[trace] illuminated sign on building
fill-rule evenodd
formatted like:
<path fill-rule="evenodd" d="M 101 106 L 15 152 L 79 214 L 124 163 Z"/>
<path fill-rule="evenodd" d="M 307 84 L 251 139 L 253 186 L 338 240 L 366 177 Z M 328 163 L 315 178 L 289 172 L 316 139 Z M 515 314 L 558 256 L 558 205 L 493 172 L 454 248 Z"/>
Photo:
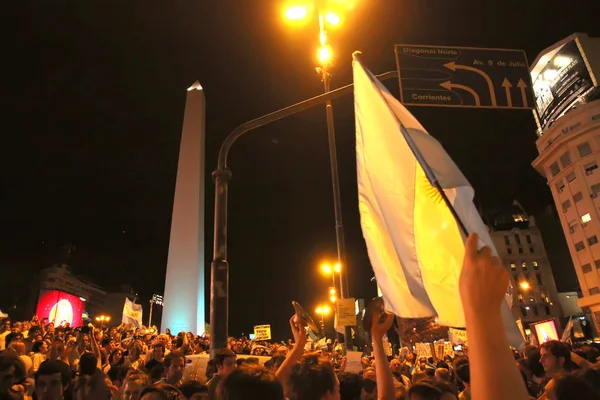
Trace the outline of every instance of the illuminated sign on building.
<path fill-rule="evenodd" d="M 539 125 L 542 130 L 546 129 L 557 119 L 579 103 L 581 97 L 594 87 L 592 78 L 576 40 L 572 40 L 558 49 L 552 51 L 542 56 L 532 70 L 531 75 L 536 103 L 536 113 Z"/>
<path fill-rule="evenodd" d="M 53 323 L 57 326 L 67 323 L 72 327 L 77 327 L 82 326 L 82 318 L 84 311 L 84 304 L 80 297 L 72 295 L 62 291 L 54 290 L 42 290 L 38 301 L 36 315 L 40 320 L 47 318 L 49 323 Z"/>

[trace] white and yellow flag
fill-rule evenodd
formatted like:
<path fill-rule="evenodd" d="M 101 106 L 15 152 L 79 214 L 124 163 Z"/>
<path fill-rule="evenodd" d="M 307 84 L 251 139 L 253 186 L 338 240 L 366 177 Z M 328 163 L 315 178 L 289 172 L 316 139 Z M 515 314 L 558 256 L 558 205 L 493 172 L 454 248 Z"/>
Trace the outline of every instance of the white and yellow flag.
<path fill-rule="evenodd" d="M 473 203 L 474 191 L 467 180 L 437 140 L 431 136 L 400 102 L 396 100 L 378 80 L 355 59 L 353 63 L 355 104 L 357 167 L 360 216 L 362 228 L 372 266 L 388 310 L 403 318 L 416 318 L 438 316 L 439 323 L 447 326 L 466 327 L 458 287 L 464 252 L 464 238 L 456 220 L 437 189 L 432 186 L 415 154 L 428 165 L 429 170 L 433 172 L 449 201 L 469 232 L 478 233 L 481 240 L 496 252 L 488 232 Z M 520 337 L 509 307 L 505 303 L 502 312 L 509 336 L 515 333 Z"/>
<path fill-rule="evenodd" d="M 142 314 L 143 310 L 141 304 L 137 304 L 126 298 L 125 301 L 123 310 L 122 321 L 125 324 L 131 324 L 137 328 L 141 328 L 142 324 Z"/>

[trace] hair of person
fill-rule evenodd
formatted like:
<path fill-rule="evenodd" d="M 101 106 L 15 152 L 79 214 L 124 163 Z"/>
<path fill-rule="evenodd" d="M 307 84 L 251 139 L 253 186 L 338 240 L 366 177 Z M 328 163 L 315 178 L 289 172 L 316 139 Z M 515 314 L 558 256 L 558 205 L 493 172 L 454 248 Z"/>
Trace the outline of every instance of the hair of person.
<path fill-rule="evenodd" d="M 186 398 L 189 399 L 195 394 L 208 393 L 208 387 L 204 385 L 197 381 L 188 381 L 180 386 L 179 389 Z"/>
<path fill-rule="evenodd" d="M 120 352 L 122 355 L 120 360 L 119 360 L 117 365 L 120 365 L 124 363 L 123 350 L 119 348 L 116 349 L 114 349 L 110 354 L 108 358 L 109 363 L 113 364 L 112 363 L 116 355 L 116 354 Z"/>
<path fill-rule="evenodd" d="M 564 359 L 564 365 L 565 367 L 569 365 L 571 361 L 571 351 L 568 345 L 564 343 L 557 340 L 552 340 L 545 342 L 540 345 L 540 349 L 544 349 L 549 351 L 554 357 L 558 358 L 563 357 Z"/>
<path fill-rule="evenodd" d="M 142 386 L 146 386 L 150 385 L 150 380 L 147 374 L 140 370 L 136 370 L 130 369 L 132 370 L 128 370 L 123 380 L 123 384 L 127 382 L 131 382 Z"/>
<path fill-rule="evenodd" d="M 151 393 L 155 393 L 163 400 L 185 400 L 184 396 L 179 389 L 172 385 L 166 384 L 153 384 L 143 389 L 140 394 L 139 399 L 143 398 L 147 394 Z"/>
<path fill-rule="evenodd" d="M 163 363 L 165 368 L 165 369 L 169 367 L 172 364 L 173 360 L 180 358 L 184 360 L 184 364 L 186 360 L 184 353 L 177 350 L 170 353 L 166 356 Z"/>
<path fill-rule="evenodd" d="M 3 376 L 7 371 L 9 375 L 13 375 L 15 383 L 22 383 L 27 376 L 26 368 L 23 362 L 17 355 L 4 352 L 0 356 L 0 372 Z M 12 373 L 10 372 L 12 369 Z"/>
<path fill-rule="evenodd" d="M 344 372 L 337 375 L 340 383 L 340 395 L 341 399 L 348 400 L 359 400 L 361 395 L 362 387 L 362 378 L 359 374 L 355 373 L 348 373 Z"/>
<path fill-rule="evenodd" d="M 325 357 L 317 353 L 308 353 L 301 357 L 300 361 L 293 367 L 290 379 L 290 381 L 296 400 L 305 400 L 320 399 L 329 392 L 333 392 L 336 384 L 336 378 L 333 364 Z"/>
<path fill-rule="evenodd" d="M 575 375 L 571 374 L 565 374 L 553 378 L 555 385 L 555 398 L 560 400 L 565 399 L 590 400 L 598 400 L 598 394 L 588 385 L 586 381 Z"/>
<path fill-rule="evenodd" d="M 467 362 L 461 362 L 457 364 L 459 365 L 455 365 L 455 369 L 456 375 L 460 380 L 461 381 L 467 384 L 471 383 L 470 382 L 470 370 L 469 363 Z"/>
<path fill-rule="evenodd" d="M 60 373 L 63 386 L 66 388 L 70 383 L 72 378 L 70 368 L 67 364 L 61 361 L 56 360 L 54 361 L 49 361 L 42 363 L 35 374 L 35 382 L 37 383 L 40 377 Z"/>
<path fill-rule="evenodd" d="M 446 368 L 445 368 L 440 367 L 435 370 L 435 374 L 439 377 L 439 379 L 445 382 L 449 382 L 451 379 L 450 371 Z"/>
<path fill-rule="evenodd" d="M 222 400 L 239 400 L 251 398 L 270 400 L 285 400 L 284 392 L 282 384 L 275 376 L 273 372 L 260 365 L 254 364 L 244 364 L 243 366 L 233 371 L 225 377 L 219 386 L 220 394 Z"/>
<path fill-rule="evenodd" d="M 229 358 L 233 357 L 234 358 L 236 357 L 235 353 L 231 350 L 226 348 L 227 349 L 222 349 L 217 351 L 214 358 L 216 367 L 217 366 L 223 366 L 223 361 L 224 363 L 225 358 Z"/>
<path fill-rule="evenodd" d="M 163 352 L 165 351 L 165 347 L 163 343 L 158 342 L 154 344 L 152 348 L 154 349 L 158 348 L 162 348 Z"/>
<path fill-rule="evenodd" d="M 34 353 L 39 353 L 42 346 L 45 342 L 42 340 L 38 341 L 36 341 L 33 343 L 31 351 Z"/>
<path fill-rule="evenodd" d="M 597 363 L 590 366 L 591 367 L 584 368 L 576 372 L 576 376 L 577 376 L 583 380 L 597 393 L 600 399 L 600 364 Z"/>
<path fill-rule="evenodd" d="M 411 400 L 414 394 L 416 399 L 417 398 L 421 400 L 439 400 L 441 396 L 442 391 L 431 384 L 427 382 L 422 382 L 411 385 L 408 391 L 406 397 L 407 400 Z"/>
<path fill-rule="evenodd" d="M 27 351 L 27 348 L 24 342 L 18 341 L 16 341 L 18 342 L 12 341 L 8 347 L 14 350 L 17 355 L 20 356 L 26 355 Z"/>
<path fill-rule="evenodd" d="M 79 365 L 80 371 L 80 375 L 92 375 L 96 371 L 97 367 L 98 360 L 93 354 L 89 353 L 84 353 L 80 358 Z"/>
<path fill-rule="evenodd" d="M 165 368 L 164 364 L 159 363 L 152 367 L 148 374 L 148 376 L 151 382 L 155 382 L 158 381 L 164 376 Z"/>

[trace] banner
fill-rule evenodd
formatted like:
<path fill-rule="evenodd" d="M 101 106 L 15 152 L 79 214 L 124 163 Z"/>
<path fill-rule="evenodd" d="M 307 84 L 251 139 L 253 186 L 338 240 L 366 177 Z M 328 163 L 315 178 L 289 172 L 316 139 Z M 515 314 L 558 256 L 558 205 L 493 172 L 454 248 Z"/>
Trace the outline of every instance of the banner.
<path fill-rule="evenodd" d="M 271 340 L 271 329 L 270 325 L 256 325 L 258 326 L 254 326 L 254 340 Z"/>
<path fill-rule="evenodd" d="M 122 323 L 126 324 L 130 324 L 137 328 L 142 328 L 142 316 L 143 312 L 141 304 L 137 304 L 133 302 L 126 298 L 123 310 Z"/>
<path fill-rule="evenodd" d="M 453 328 L 449 328 L 448 333 L 449 337 L 449 341 L 454 345 L 463 344 L 467 345 L 467 331 L 465 330 Z"/>

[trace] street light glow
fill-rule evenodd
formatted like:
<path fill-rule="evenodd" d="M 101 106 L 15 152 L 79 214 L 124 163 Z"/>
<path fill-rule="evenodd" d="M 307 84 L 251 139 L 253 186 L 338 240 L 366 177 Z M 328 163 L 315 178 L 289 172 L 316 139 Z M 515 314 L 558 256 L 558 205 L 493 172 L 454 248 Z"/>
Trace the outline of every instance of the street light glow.
<path fill-rule="evenodd" d="M 337 297 L 334 295 L 333 294 L 330 298 L 330 300 L 333 304 L 334 303 L 337 301 Z"/>
<path fill-rule="evenodd" d="M 325 15 L 325 21 L 329 24 L 333 26 L 335 26 L 339 25 L 340 21 L 340 17 L 336 14 L 332 12 L 327 12 Z"/>
<path fill-rule="evenodd" d="M 326 274 L 331 274 L 332 272 L 331 266 L 328 264 L 326 263 L 321 266 L 322 271 Z"/>
<path fill-rule="evenodd" d="M 530 289 L 530 285 L 527 281 L 523 281 L 520 283 L 520 287 L 524 290 L 526 290 Z"/>
<path fill-rule="evenodd" d="M 341 265 L 340 263 L 336 263 L 336 264 L 334 268 L 334 269 L 336 273 L 340 273 L 341 269 Z"/>
<path fill-rule="evenodd" d="M 317 57 L 319 61 L 322 65 L 326 65 L 327 64 L 331 61 L 332 55 L 331 49 L 327 46 L 324 46 L 318 49 Z"/>
<path fill-rule="evenodd" d="M 329 289 L 330 296 L 331 295 L 335 295 L 336 293 L 336 289 L 332 287 Z"/>
<path fill-rule="evenodd" d="M 330 308 L 327 306 L 320 306 L 315 310 L 317 314 L 321 314 L 325 315 L 329 313 L 330 312 Z"/>
<path fill-rule="evenodd" d="M 306 18 L 308 12 L 305 6 L 296 6 L 294 7 L 288 8 L 285 13 L 287 19 L 294 21 L 295 20 L 300 20 Z"/>

